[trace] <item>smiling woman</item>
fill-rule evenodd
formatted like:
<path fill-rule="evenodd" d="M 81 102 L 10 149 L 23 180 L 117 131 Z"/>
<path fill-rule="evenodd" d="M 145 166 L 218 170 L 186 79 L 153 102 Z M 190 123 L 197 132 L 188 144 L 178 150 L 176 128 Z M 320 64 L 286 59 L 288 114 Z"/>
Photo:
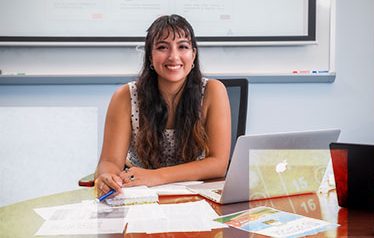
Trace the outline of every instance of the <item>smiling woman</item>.
<path fill-rule="evenodd" d="M 137 81 L 128 83 L 117 90 L 114 94 L 108 109 L 105 127 L 103 147 L 100 160 L 95 175 L 95 185 L 99 195 L 107 192 L 112 189 L 119 191 L 122 186 L 145 185 L 149 186 L 180 181 L 206 179 L 220 177 L 225 175 L 229 157 L 231 135 L 230 106 L 226 90 L 223 84 L 216 80 L 204 78 L 200 70 L 198 49 L 193 29 L 186 19 L 178 15 L 160 16 L 154 21 L 147 31 L 145 42 L 145 52 L 142 70 Z"/>

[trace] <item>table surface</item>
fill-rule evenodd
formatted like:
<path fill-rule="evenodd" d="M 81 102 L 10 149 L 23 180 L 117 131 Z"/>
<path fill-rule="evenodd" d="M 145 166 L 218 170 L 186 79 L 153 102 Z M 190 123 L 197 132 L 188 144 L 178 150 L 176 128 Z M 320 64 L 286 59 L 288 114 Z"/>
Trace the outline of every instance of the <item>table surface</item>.
<path fill-rule="evenodd" d="M 323 220 L 330 222 L 339 224 L 338 228 L 317 234 L 312 237 L 321 237 L 374 236 L 374 212 L 362 210 L 351 210 L 338 207 L 335 190 L 326 194 L 309 194 L 240 203 L 221 205 L 208 201 L 218 214 L 223 215 L 239 211 L 258 206 L 269 206 L 277 209 Z M 37 231 L 44 221 L 44 220 L 32 210 L 35 208 L 61 205 L 80 202 L 83 200 L 94 199 L 94 190 L 90 187 L 42 197 L 17 203 L 0 208 L 0 237 L 32 237 Z M 233 228 L 226 228 L 224 229 L 215 229 L 210 232 L 187 232 L 154 234 L 150 235 L 144 234 L 121 234 L 69 236 L 70 237 L 129 237 L 133 238 L 148 237 L 168 238 L 173 237 L 177 238 L 186 237 L 239 237 L 249 237 L 249 233 Z M 160 196 L 160 204 L 196 201 L 203 199 L 201 196 L 194 195 L 192 196 Z M 250 233 L 250 237 L 263 237 L 261 236 Z"/>

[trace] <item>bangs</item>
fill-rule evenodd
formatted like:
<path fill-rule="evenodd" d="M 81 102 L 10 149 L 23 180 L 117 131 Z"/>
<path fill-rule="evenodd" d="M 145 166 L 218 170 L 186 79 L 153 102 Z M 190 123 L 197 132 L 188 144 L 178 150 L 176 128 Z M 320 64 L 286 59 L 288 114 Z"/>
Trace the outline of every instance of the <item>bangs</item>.
<path fill-rule="evenodd" d="M 158 41 L 164 40 L 171 36 L 174 41 L 177 38 L 186 38 L 190 40 L 191 40 L 191 35 L 188 29 L 184 27 L 175 25 L 167 24 L 168 25 L 161 26 L 155 35 L 154 39 L 154 43 Z"/>

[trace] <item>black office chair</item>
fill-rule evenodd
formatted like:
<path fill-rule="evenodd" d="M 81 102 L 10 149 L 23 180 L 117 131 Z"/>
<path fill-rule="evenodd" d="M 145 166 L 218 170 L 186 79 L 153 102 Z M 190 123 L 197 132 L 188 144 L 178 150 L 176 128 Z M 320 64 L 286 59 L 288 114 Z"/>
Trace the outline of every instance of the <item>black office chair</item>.
<path fill-rule="evenodd" d="M 224 84 L 227 90 L 228 95 L 230 103 L 231 111 L 231 146 L 230 159 L 237 139 L 240 135 L 244 135 L 246 131 L 247 106 L 248 98 L 248 83 L 247 79 L 217 79 Z M 94 186 L 94 173 L 84 177 L 79 180 L 79 186 L 91 187 Z"/>
<path fill-rule="evenodd" d="M 245 134 L 246 130 L 247 107 L 248 97 L 248 83 L 247 79 L 219 79 L 226 87 L 230 103 L 231 111 L 231 145 L 230 160 L 235 145 L 238 137 Z"/>

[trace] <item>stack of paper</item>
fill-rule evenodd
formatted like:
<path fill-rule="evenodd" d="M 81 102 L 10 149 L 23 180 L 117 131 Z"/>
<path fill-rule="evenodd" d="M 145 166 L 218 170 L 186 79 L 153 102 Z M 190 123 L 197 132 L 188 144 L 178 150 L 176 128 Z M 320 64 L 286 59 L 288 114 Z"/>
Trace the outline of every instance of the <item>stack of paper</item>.
<path fill-rule="evenodd" d="M 133 205 L 138 204 L 157 203 L 158 201 L 158 195 L 156 191 L 152 190 L 145 186 L 138 186 L 134 187 L 130 187 L 122 188 L 122 193 L 112 198 L 109 198 L 105 200 L 106 203 L 111 206 L 116 206 Z"/>
<path fill-rule="evenodd" d="M 158 200 L 157 189 L 150 189 L 144 186 L 124 188 L 123 193 L 102 203 L 97 203 L 93 200 L 79 203 L 53 207 L 39 208 L 33 210 L 46 220 L 35 235 L 65 235 L 88 234 L 99 234 L 122 233 L 126 224 L 128 224 L 126 233 L 146 233 L 181 232 L 211 231 L 211 229 L 227 227 L 227 225 L 212 220 L 219 217 L 212 208 L 205 200 L 185 203 L 158 205 Z M 177 187 L 168 185 L 166 189 L 169 193 L 182 192 L 187 195 L 186 187 Z"/>

